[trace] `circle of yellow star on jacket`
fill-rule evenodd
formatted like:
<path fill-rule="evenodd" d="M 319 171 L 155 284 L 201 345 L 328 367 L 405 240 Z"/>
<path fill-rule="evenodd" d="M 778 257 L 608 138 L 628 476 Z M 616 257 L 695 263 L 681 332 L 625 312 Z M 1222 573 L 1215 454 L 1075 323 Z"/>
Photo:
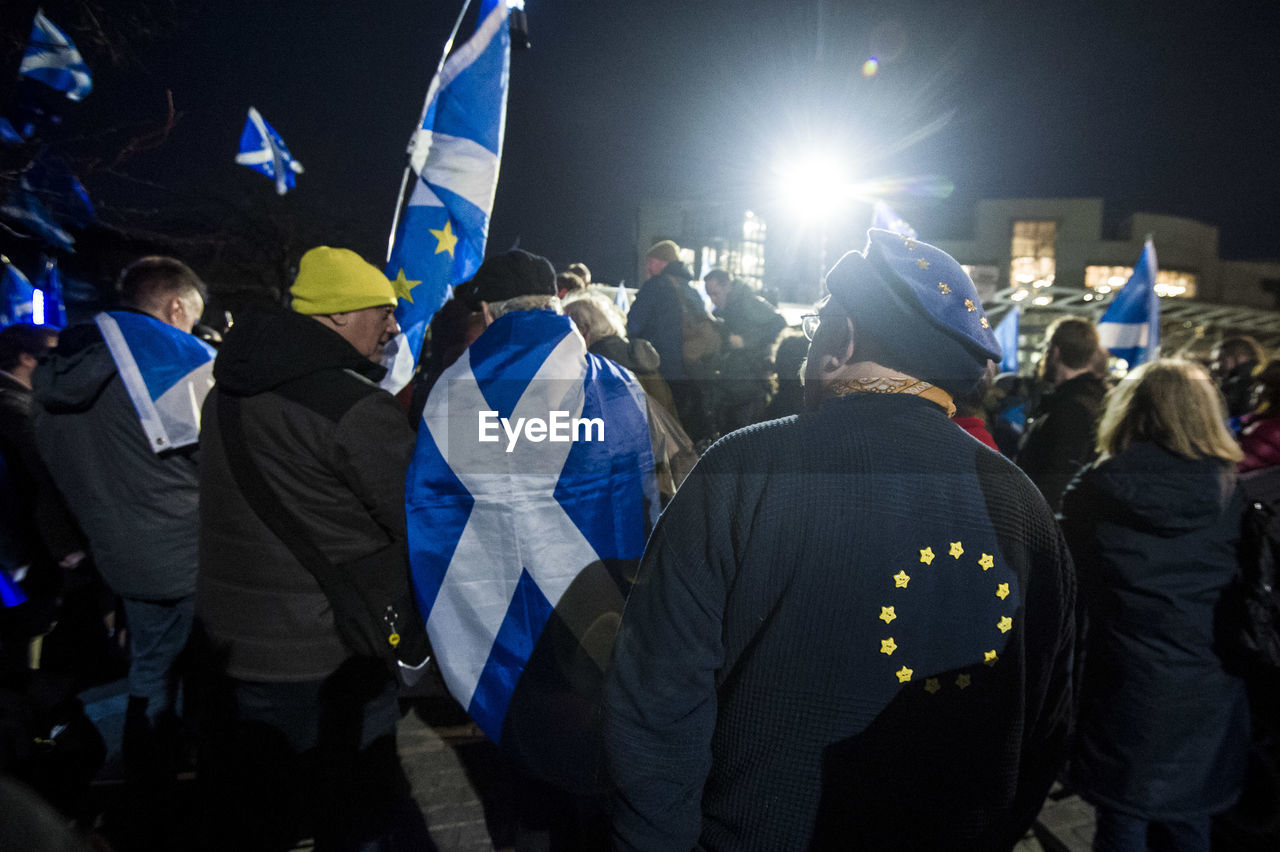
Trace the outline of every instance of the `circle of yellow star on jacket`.
<path fill-rule="evenodd" d="M 914 672 L 912 669 L 905 666 L 895 673 L 900 683 L 909 682 Z"/>
<path fill-rule="evenodd" d="M 895 588 L 907 588 L 910 578 L 903 570 L 892 576 L 895 582 Z"/>
<path fill-rule="evenodd" d="M 985 572 L 994 566 L 994 559 L 992 555 L 983 553 L 979 560 L 979 564 Z"/>
<path fill-rule="evenodd" d="M 965 552 L 960 541 L 950 542 L 949 555 L 957 559 Z"/>
<path fill-rule="evenodd" d="M 984 664 L 990 667 L 995 665 L 998 660 L 998 654 L 994 649 L 984 653 Z"/>
<path fill-rule="evenodd" d="M 924 689 L 931 694 L 935 694 L 941 689 L 938 678 L 927 678 L 925 684 Z"/>
<path fill-rule="evenodd" d="M 935 556 L 930 546 L 920 550 L 920 562 L 926 564 L 931 564 Z"/>
<path fill-rule="evenodd" d="M 971 682 L 971 676 L 968 674 L 959 674 L 956 679 L 956 686 L 962 690 L 968 687 Z"/>
<path fill-rule="evenodd" d="M 998 585 L 996 595 L 1002 600 L 1008 597 L 1010 593 L 1009 583 L 1002 583 Z"/>
<path fill-rule="evenodd" d="M 881 647 L 880 652 L 887 655 L 891 655 L 898 647 L 892 637 L 890 637 L 881 641 Z"/>
<path fill-rule="evenodd" d="M 410 303 L 414 303 L 411 293 L 412 289 L 422 283 L 420 280 L 413 280 L 407 279 L 403 268 L 400 268 L 395 279 L 391 282 L 397 298 L 406 300 Z"/>
<path fill-rule="evenodd" d="M 1008 632 L 1012 626 L 1012 621 L 1010 617 L 1004 616 L 999 621 L 997 625 L 999 630 L 1004 633 Z"/>
<path fill-rule="evenodd" d="M 897 617 L 893 606 L 882 606 L 879 618 L 887 624 L 893 621 Z"/>
<path fill-rule="evenodd" d="M 429 229 L 429 233 L 437 238 L 436 254 L 442 253 L 447 251 L 452 259 L 454 255 L 454 250 L 458 237 L 452 232 L 451 221 L 446 221 L 444 227 L 438 230 L 434 229 Z"/>

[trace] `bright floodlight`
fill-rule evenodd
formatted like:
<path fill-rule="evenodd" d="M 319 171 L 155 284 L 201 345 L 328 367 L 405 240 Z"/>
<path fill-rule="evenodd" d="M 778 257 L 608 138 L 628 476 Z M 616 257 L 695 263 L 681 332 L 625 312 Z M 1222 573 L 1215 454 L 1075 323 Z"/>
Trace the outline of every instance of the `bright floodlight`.
<path fill-rule="evenodd" d="M 836 157 L 828 155 L 815 155 L 788 165 L 781 170 L 781 185 L 782 193 L 796 214 L 806 218 L 824 219 L 839 209 L 849 198 L 847 179 L 843 165 Z"/>

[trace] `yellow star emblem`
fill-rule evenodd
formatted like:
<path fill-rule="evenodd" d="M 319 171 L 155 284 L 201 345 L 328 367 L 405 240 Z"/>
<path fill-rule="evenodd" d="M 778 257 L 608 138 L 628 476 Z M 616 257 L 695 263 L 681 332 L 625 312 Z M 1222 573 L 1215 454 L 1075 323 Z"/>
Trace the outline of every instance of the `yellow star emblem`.
<path fill-rule="evenodd" d="M 939 292 L 943 295 L 947 295 L 951 293 L 951 288 L 944 282 L 939 282 L 938 286 Z"/>
<path fill-rule="evenodd" d="M 956 559 L 958 559 L 964 552 L 960 541 L 950 542 L 949 555 Z"/>
<path fill-rule="evenodd" d="M 907 250 L 910 251 L 914 250 L 916 244 L 915 240 L 909 237 L 904 237 L 904 245 Z"/>
<path fill-rule="evenodd" d="M 1002 633 L 1008 632 L 1012 626 L 1012 621 L 1010 617 L 1006 616 L 1000 619 L 997 626 Z"/>
<path fill-rule="evenodd" d="M 905 573 L 905 571 L 901 571 L 893 576 L 895 583 L 895 588 L 907 588 L 910 576 Z"/>
<path fill-rule="evenodd" d="M 985 316 L 980 318 L 980 323 L 981 327 L 985 329 L 989 329 L 990 325 L 988 320 Z"/>
<path fill-rule="evenodd" d="M 879 618 L 887 624 L 893 621 L 897 617 L 893 606 L 882 606 Z"/>
<path fill-rule="evenodd" d="M 996 594 L 1002 600 L 1008 597 L 1010 593 L 1009 584 L 1007 583 L 1002 583 L 998 585 Z"/>
<path fill-rule="evenodd" d="M 922 257 L 917 260 L 917 265 L 920 270 L 925 270 L 930 267 L 930 263 Z"/>
<path fill-rule="evenodd" d="M 984 652 L 984 664 L 989 667 L 994 666 L 998 659 L 998 655 L 995 650 Z"/>
<path fill-rule="evenodd" d="M 924 689 L 931 694 L 935 694 L 941 689 L 938 678 L 928 678 L 925 683 Z"/>
<path fill-rule="evenodd" d="M 887 655 L 891 655 L 898 647 L 892 637 L 890 637 L 881 641 L 881 647 L 880 652 Z"/>
<path fill-rule="evenodd" d="M 413 288 L 421 284 L 421 280 L 410 280 L 406 278 L 403 268 L 398 271 L 397 277 L 391 282 L 397 298 L 406 300 L 410 303 L 413 303 L 411 292 Z"/>
<path fill-rule="evenodd" d="M 910 681 L 914 670 L 905 666 L 895 673 L 900 683 L 904 683 Z"/>
<path fill-rule="evenodd" d="M 924 549 L 920 550 L 920 562 L 926 564 L 931 564 L 935 556 L 930 546 Z"/>
<path fill-rule="evenodd" d="M 994 566 L 994 559 L 992 555 L 983 553 L 977 563 L 982 567 L 984 571 L 988 570 Z"/>
<path fill-rule="evenodd" d="M 973 312 L 977 309 L 974 303 L 971 299 L 965 299 L 964 303 L 966 308 L 968 312 Z"/>
<path fill-rule="evenodd" d="M 962 690 L 968 687 L 971 682 L 971 676 L 968 674 L 959 674 L 956 679 L 956 686 Z"/>
<path fill-rule="evenodd" d="M 430 233 L 437 238 L 436 254 L 442 253 L 447 251 L 452 259 L 454 255 L 454 250 L 458 237 L 452 232 L 451 221 L 446 221 L 444 227 L 438 230 L 434 229 L 429 229 Z"/>

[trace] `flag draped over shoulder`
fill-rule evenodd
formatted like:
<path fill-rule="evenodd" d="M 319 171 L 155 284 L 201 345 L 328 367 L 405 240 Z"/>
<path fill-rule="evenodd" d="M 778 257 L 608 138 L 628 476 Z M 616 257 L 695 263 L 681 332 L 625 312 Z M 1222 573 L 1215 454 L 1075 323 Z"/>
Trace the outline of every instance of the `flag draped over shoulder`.
<path fill-rule="evenodd" d="M 40 11 L 37 11 L 28 43 L 18 73 L 36 80 L 64 93 L 71 100 L 80 100 L 92 90 L 92 81 L 89 69 L 72 41 Z"/>
<path fill-rule="evenodd" d="M 409 145 L 410 163 L 416 177 L 408 205 L 398 225 L 385 272 L 395 283 L 400 300 L 396 313 L 402 332 L 388 349 L 388 374 L 382 385 L 394 393 L 408 384 L 430 320 L 447 298 L 451 287 L 470 278 L 482 261 L 499 169 L 506 112 L 510 46 L 507 0 L 483 0 L 477 32 L 464 45 L 450 55 L 430 85 L 422 119 Z"/>
<path fill-rule="evenodd" d="M 1148 239 L 1130 278 L 1114 299 L 1097 324 L 1101 345 L 1118 358 L 1124 359 L 1131 368 L 1158 357 L 1160 328 L 1159 321 L 1160 312 L 1159 299 L 1155 287 L 1158 271 L 1156 253 L 1152 240 Z"/>
<path fill-rule="evenodd" d="M 296 185 L 295 175 L 304 172 L 302 165 L 292 157 L 282 138 L 262 117 L 252 105 L 248 111 L 248 116 L 241 136 L 239 152 L 235 158 L 236 163 L 244 165 L 275 180 L 277 193 L 282 196 Z"/>
<path fill-rule="evenodd" d="M 125 311 L 111 311 L 98 314 L 95 319 L 136 410 L 152 451 L 158 453 L 196 443 L 199 438 L 200 410 L 206 395 L 213 384 L 212 373 L 215 350 L 194 336 L 148 315 Z"/>
<path fill-rule="evenodd" d="M 624 598 L 625 590 L 599 573 L 602 562 L 639 559 L 656 512 L 656 483 L 643 394 L 633 376 L 611 362 L 590 354 L 568 318 L 548 311 L 517 311 L 499 318 L 440 378 L 428 398 L 405 488 L 413 583 L 447 688 L 492 740 L 501 743 L 509 706 L 548 623 L 577 642 L 575 657 L 590 657 L 602 675 Z M 569 441 L 540 440 L 525 433 L 513 441 L 495 418 L 549 420 L 555 411 L 572 419 Z M 480 414 L 492 411 L 494 441 L 481 440 Z"/>
<path fill-rule="evenodd" d="M 993 333 L 1001 348 L 1002 356 L 1000 364 L 1000 371 L 1016 373 L 1019 366 L 1018 345 L 1020 318 L 1020 311 L 1015 305 L 1006 315 L 995 328 Z"/>
<path fill-rule="evenodd" d="M 0 327 L 16 323 L 33 321 L 35 289 L 21 271 L 6 259 L 3 274 L 3 300 L 0 304 Z"/>
<path fill-rule="evenodd" d="M 914 238 L 918 236 L 916 231 L 883 200 L 877 199 L 873 206 L 872 228 L 885 230 L 905 236 Z"/>

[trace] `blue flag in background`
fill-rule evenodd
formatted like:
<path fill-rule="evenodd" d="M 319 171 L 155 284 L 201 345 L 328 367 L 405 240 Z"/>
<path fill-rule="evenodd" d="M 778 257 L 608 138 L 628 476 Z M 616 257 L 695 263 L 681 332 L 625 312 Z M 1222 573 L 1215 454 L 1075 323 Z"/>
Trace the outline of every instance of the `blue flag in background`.
<path fill-rule="evenodd" d="M 98 314 L 95 319 L 136 410 L 152 451 L 157 453 L 196 443 L 199 439 L 200 411 L 206 395 L 213 384 L 212 373 L 215 350 L 194 336 L 148 315 L 126 311 L 111 311 Z"/>
<path fill-rule="evenodd" d="M 1020 316 L 1020 310 L 1015 305 L 994 329 L 994 335 L 1001 348 L 1002 358 L 999 371 L 1017 373 L 1019 365 L 1018 346 Z"/>
<path fill-rule="evenodd" d="M 872 228 L 885 230 L 905 236 L 914 238 L 918 236 L 916 231 L 885 202 L 878 199 L 874 202 L 873 209 Z"/>
<path fill-rule="evenodd" d="M 37 281 L 36 286 L 42 296 L 42 316 L 34 320 L 38 324 L 49 325 L 60 329 L 66 326 L 66 316 L 63 302 L 61 281 L 56 260 L 45 257 L 43 273 Z"/>
<path fill-rule="evenodd" d="M 28 44 L 19 68 L 19 74 L 36 80 L 65 93 L 68 99 L 79 101 L 92 90 L 92 81 L 89 70 L 75 46 L 66 35 L 38 10 L 36 14 Z"/>
<path fill-rule="evenodd" d="M 608 611 L 620 615 L 623 598 L 615 581 L 601 583 L 602 594 L 564 596 L 584 572 L 597 572 L 602 561 L 639 559 L 649 527 L 656 518 L 657 497 L 645 399 L 634 376 L 607 360 L 589 353 L 569 318 L 543 310 L 513 312 L 500 317 L 443 373 L 428 397 L 406 483 L 406 508 L 412 581 L 447 687 L 490 739 L 501 742 L 507 710 L 549 620 L 589 627 Z M 574 439 L 512 440 L 496 418 L 534 418 L 553 424 L 557 414 L 587 422 L 585 431 L 564 423 Z M 491 415 L 487 438 L 480 415 Z"/>
<path fill-rule="evenodd" d="M 281 137 L 261 116 L 252 105 L 248 110 L 248 116 L 241 136 L 239 152 L 234 160 L 275 180 L 277 193 L 283 195 L 296 184 L 295 175 L 303 172 L 303 166 L 293 158 Z"/>
<path fill-rule="evenodd" d="M 396 315 L 403 332 L 387 350 L 388 374 L 382 385 L 394 393 L 409 383 L 430 319 L 447 299 L 453 286 L 470 278 L 482 261 L 499 170 L 507 99 L 510 45 L 507 0 L 483 0 L 479 24 L 472 38 L 449 56 L 430 85 L 421 122 L 410 144 L 411 166 L 417 177 L 404 214 L 400 220 L 386 267 L 386 275 L 395 282 L 400 299 Z"/>
<path fill-rule="evenodd" d="M 1152 240 L 1148 239 L 1130 278 L 1114 299 L 1097 324 L 1101 345 L 1118 358 L 1125 359 L 1130 369 L 1158 357 L 1160 328 L 1159 324 L 1160 306 L 1155 287 L 1158 271 L 1156 254 Z"/>
<path fill-rule="evenodd" d="M 0 258 L 5 264 L 3 275 L 3 300 L 0 304 L 0 327 L 16 323 L 33 321 L 35 290 L 23 273 L 6 258 Z"/>

